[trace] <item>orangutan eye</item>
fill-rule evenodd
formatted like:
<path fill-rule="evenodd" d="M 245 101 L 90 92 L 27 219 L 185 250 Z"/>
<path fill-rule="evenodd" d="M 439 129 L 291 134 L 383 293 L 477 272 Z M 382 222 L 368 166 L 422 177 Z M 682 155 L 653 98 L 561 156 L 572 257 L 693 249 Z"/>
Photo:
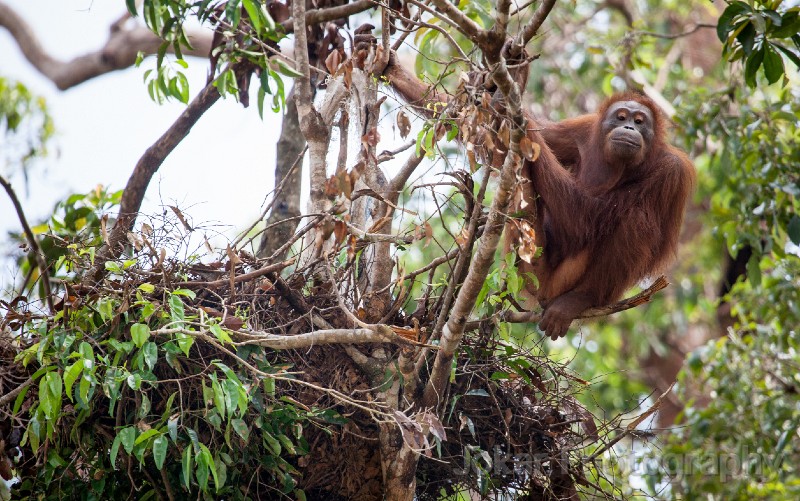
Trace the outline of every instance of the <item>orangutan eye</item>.
<path fill-rule="evenodd" d="M 636 118 L 635 121 L 636 124 L 641 124 L 645 121 L 641 118 Z"/>
<path fill-rule="evenodd" d="M 624 121 L 626 118 L 624 114 L 619 114 L 618 116 L 617 114 L 617 119 L 620 121 Z"/>

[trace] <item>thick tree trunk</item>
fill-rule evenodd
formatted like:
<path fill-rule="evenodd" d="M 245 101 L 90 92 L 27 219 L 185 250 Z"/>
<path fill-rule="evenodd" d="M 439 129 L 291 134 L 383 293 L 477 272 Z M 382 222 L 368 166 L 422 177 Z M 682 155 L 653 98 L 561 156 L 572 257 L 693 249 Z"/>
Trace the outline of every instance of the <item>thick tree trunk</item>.
<path fill-rule="evenodd" d="M 300 129 L 297 109 L 292 92 L 286 99 L 286 113 L 284 117 L 280 137 L 276 146 L 275 182 L 276 190 L 282 184 L 280 191 L 275 193 L 276 200 L 268 218 L 265 222 L 266 226 L 277 225 L 263 232 L 257 254 L 261 258 L 270 257 L 276 250 L 289 240 L 296 230 L 299 220 L 291 219 L 301 215 L 300 203 L 302 160 L 295 166 L 296 161 L 305 146 L 305 140 Z M 285 251 L 282 255 L 273 257 L 276 262 L 284 259 Z"/>
<path fill-rule="evenodd" d="M 404 441 L 397 424 L 393 422 L 381 424 L 379 437 L 385 501 L 410 501 L 414 499 L 416 488 L 416 469 L 419 456 Z"/>

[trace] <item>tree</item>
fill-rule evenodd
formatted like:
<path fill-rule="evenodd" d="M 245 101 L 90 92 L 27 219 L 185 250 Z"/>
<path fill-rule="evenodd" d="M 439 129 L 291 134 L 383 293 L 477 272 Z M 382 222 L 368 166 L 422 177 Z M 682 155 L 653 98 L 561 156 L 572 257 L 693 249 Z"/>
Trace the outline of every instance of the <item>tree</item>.
<path fill-rule="evenodd" d="M 575 12 L 545 0 L 516 6 L 509 2 L 323 2 L 184 2 L 149 0 L 127 3 L 130 14 L 115 25 L 103 50 L 64 64 L 49 56 L 14 10 L 0 2 L 0 24 L 10 31 L 31 63 L 63 89 L 155 54 L 147 85 L 153 100 L 175 99 L 188 105 L 170 128 L 142 156 L 123 191 L 76 194 L 59 205 L 49 223 L 31 228 L 18 210 L 31 252 L 20 260 L 26 294 L 3 301 L 3 375 L 0 402 L 11 420 L 0 428 L 7 464 L 17 469 L 20 496 L 111 496 L 136 490 L 141 497 L 319 498 L 402 499 L 470 496 L 557 499 L 636 493 L 635 483 L 616 479 L 618 465 L 603 464 L 657 409 L 668 410 L 668 423 L 683 407 L 670 390 L 685 349 L 660 342 L 690 316 L 697 335 L 685 343 L 692 347 L 721 334 L 713 321 L 714 299 L 702 301 L 704 267 L 642 316 L 636 313 L 592 328 L 588 339 L 602 349 L 579 351 L 571 368 L 547 356 L 570 351 L 570 345 L 544 346 L 531 327 L 512 323 L 532 316 L 514 314 L 525 277 L 516 272 L 513 255 L 498 256 L 497 248 L 522 155 L 520 141 L 525 89 L 511 76 L 530 42 L 542 53 L 530 82 L 535 107 L 570 112 L 567 95 L 584 109 L 613 87 L 639 88 L 663 105 L 690 139 L 702 130 L 707 142 L 697 149 L 704 198 L 723 188 L 713 205 L 743 216 L 748 232 L 711 216 L 718 238 L 696 229 L 690 244 L 702 259 L 682 260 L 683 269 L 718 264 L 722 237 L 736 258 L 743 242 L 753 250 L 746 270 L 754 288 L 761 269 L 775 270 L 776 294 L 794 284 L 781 270 L 792 269 L 796 255 L 773 253 L 788 238 L 797 245 L 794 203 L 771 207 L 775 230 L 762 232 L 764 209 L 754 205 L 791 184 L 790 162 L 779 159 L 793 133 L 790 125 L 780 124 L 782 134 L 729 135 L 719 155 L 707 148 L 733 129 L 723 120 L 691 120 L 703 106 L 761 105 L 756 96 L 730 97 L 734 83 L 709 101 L 701 88 L 686 96 L 688 84 L 720 70 L 690 57 L 670 75 L 671 64 L 687 54 L 686 37 L 717 31 L 731 60 L 743 59 L 747 84 L 791 78 L 783 58 L 796 63 L 797 10 L 776 2 L 748 5 L 736 1 L 711 20 L 671 5 L 640 3 L 638 14 L 627 2 L 577 2 Z M 258 112 L 286 110 L 275 166 L 277 181 L 262 236 L 246 231 L 218 253 L 199 250 L 182 209 L 150 217 L 138 214 L 148 184 L 165 158 L 221 96 L 232 96 L 247 106 L 254 87 Z M 419 51 L 416 68 L 439 91 L 456 96 L 439 117 L 411 120 L 414 108 L 389 107 L 380 75 L 390 56 L 412 42 Z M 509 152 L 495 172 L 469 149 L 468 116 L 475 81 L 489 82 L 506 104 L 507 134 L 497 131 Z M 651 363 L 654 370 L 640 379 L 662 395 L 638 409 L 648 390 L 639 383 L 607 377 L 593 389 L 583 380 L 619 368 L 607 358 L 614 350 Z M 742 197 L 716 174 L 745 149 L 747 182 L 759 188 Z M 193 98 L 181 69 L 188 55 L 210 58 L 211 79 Z M 599 29 L 613 36 L 633 23 L 634 29 L 609 56 L 575 42 Z M 725 350 L 692 356 L 683 383 L 706 368 L 725 382 Z M 723 289 L 728 302 L 741 309 L 760 300 L 745 284 Z M 776 308 L 772 302 L 742 316 L 741 333 L 756 329 Z M 309 209 L 300 219 L 300 170 L 305 161 L 311 177 Z M 703 476 L 671 482 L 673 494 L 703 491 Z M 752 174 L 768 152 L 778 175 L 763 183 Z M 797 424 L 775 426 L 779 452 L 786 451 Z M 788 310 L 771 332 L 794 343 Z M 791 111 L 779 106 L 756 125 L 786 120 Z M 790 389 L 789 365 L 765 372 Z M 383 152 L 389 131 L 387 116 L 402 139 Z M 664 486 L 666 467 L 649 476 L 651 490 Z M 656 19 L 661 34 L 638 27 L 639 19 Z M 629 304 L 645 302 L 664 282 L 657 282 Z M 453 168 L 453 139 L 468 143 Z M 213 35 L 187 27 L 189 18 L 212 28 Z M 754 353 L 765 353 L 773 344 L 754 343 Z M 17 464 L 8 460 L 17 446 L 22 454 Z M 683 395 L 704 397 L 690 384 Z M 424 169 L 438 169 L 444 177 L 424 175 Z M 795 400 L 782 400 L 783 417 Z M 792 107 L 797 99 L 776 89 Z M 556 67 L 577 78 L 560 79 Z"/>

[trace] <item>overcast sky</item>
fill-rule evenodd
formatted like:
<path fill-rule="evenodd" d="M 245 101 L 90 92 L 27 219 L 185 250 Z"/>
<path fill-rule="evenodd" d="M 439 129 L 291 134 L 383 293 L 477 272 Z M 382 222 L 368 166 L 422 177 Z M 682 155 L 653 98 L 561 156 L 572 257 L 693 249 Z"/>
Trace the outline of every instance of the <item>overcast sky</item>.
<path fill-rule="evenodd" d="M 169 126 L 185 107 L 179 103 L 157 104 L 150 100 L 142 78 L 145 70 L 154 67 L 154 62 L 146 60 L 141 67 L 110 73 L 63 92 L 42 76 L 25 60 L 7 31 L 0 30 L 0 75 L 23 83 L 34 93 L 45 97 L 55 123 L 56 133 L 49 158 L 33 167 L 28 197 L 20 173 L 6 168 L 2 174 L 10 176 L 32 225 L 47 216 L 56 202 L 71 193 L 90 191 L 98 182 L 117 190 L 123 188 L 139 157 Z M 273 185 L 275 142 L 280 130 L 280 118 L 265 109 L 265 121 L 260 120 L 255 104 L 246 110 L 230 97 L 215 104 L 164 163 L 152 181 L 143 208 L 144 212 L 159 212 L 162 204 L 177 204 L 196 222 L 217 222 L 229 227 L 229 234 L 250 224 L 260 213 L 263 200 Z M 109 25 L 126 11 L 122 1 L 78 0 L 6 0 L 34 29 L 43 45 L 53 56 L 67 60 L 102 47 L 106 40 Z M 193 97 L 205 83 L 208 62 L 190 58 L 187 72 Z M 5 193 L 0 196 L 0 233 L 19 229 L 19 224 Z M 8 266 L 5 262 L 0 278 L 0 291 L 6 288 Z"/>

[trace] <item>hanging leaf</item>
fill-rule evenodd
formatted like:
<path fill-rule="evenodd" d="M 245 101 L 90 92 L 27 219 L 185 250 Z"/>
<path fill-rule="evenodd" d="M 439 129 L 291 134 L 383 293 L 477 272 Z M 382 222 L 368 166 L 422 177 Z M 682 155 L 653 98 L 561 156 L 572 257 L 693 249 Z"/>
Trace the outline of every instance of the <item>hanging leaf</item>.
<path fill-rule="evenodd" d="M 408 116 L 405 112 L 401 110 L 397 115 L 397 125 L 401 136 L 404 140 L 409 134 L 411 130 L 411 124 L 410 120 Z"/>

